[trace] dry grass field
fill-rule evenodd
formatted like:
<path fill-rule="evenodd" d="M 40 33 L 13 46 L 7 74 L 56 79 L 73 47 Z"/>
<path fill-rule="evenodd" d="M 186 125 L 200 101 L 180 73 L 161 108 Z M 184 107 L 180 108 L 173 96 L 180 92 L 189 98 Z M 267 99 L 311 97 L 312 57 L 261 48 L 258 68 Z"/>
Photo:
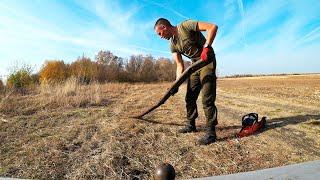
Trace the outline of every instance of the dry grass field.
<path fill-rule="evenodd" d="M 0 177 L 13 177 L 43 179 L 151 179 L 156 166 L 163 162 L 168 162 L 174 166 L 179 179 L 235 173 L 279 166 L 320 159 L 320 74 L 309 75 L 275 76 L 219 79 L 217 95 L 218 119 L 219 123 L 217 131 L 218 141 L 214 144 L 203 146 L 196 145 L 197 140 L 204 134 L 203 128 L 205 124 L 204 116 L 200 100 L 198 104 L 201 113 L 197 122 L 200 132 L 189 134 L 180 134 L 176 131 L 184 125 L 185 115 L 184 95 L 186 86 L 181 86 L 179 92 L 158 109 L 146 116 L 144 120 L 131 119 L 131 115 L 141 112 L 160 99 L 171 83 L 149 84 L 121 84 L 111 83 L 102 85 L 94 84 L 87 86 L 79 86 L 73 80 L 61 85 L 39 87 L 36 91 L 24 96 L 19 95 L 1 96 L 0 104 Z M 240 129 L 240 120 L 242 116 L 251 112 L 257 112 L 260 117 L 267 116 L 267 127 L 260 133 L 240 139 L 233 137 Z"/>

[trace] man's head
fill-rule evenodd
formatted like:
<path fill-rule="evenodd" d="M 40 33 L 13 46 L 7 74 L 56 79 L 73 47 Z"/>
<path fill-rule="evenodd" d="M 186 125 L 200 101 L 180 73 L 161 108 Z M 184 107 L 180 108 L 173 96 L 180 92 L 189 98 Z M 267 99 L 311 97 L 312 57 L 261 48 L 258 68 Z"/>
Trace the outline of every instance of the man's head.
<path fill-rule="evenodd" d="M 154 26 L 154 29 L 157 34 L 162 38 L 164 38 L 168 40 L 173 36 L 172 27 L 173 27 L 170 22 L 166 19 L 164 18 L 159 18 L 156 22 Z"/>

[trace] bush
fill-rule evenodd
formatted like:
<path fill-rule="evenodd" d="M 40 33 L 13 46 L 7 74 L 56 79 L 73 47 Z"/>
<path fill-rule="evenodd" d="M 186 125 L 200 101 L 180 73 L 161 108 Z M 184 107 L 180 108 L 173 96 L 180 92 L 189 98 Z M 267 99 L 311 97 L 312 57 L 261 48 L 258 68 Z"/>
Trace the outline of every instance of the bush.
<path fill-rule="evenodd" d="M 88 84 L 92 81 L 94 81 L 98 79 L 98 72 L 99 74 L 98 68 L 98 64 L 94 62 L 91 61 L 91 59 L 83 56 L 81 57 L 80 57 L 74 62 L 70 65 L 70 70 L 71 76 L 75 77 L 80 83 L 84 84 Z"/>
<path fill-rule="evenodd" d="M 46 61 L 45 64 L 40 71 L 40 82 L 43 83 L 48 82 L 52 82 L 56 83 L 58 82 L 62 82 L 66 80 L 68 76 L 67 66 L 63 61 L 53 60 L 51 61 Z"/>
<path fill-rule="evenodd" d="M 39 74 L 32 74 L 31 76 L 33 84 L 38 85 L 40 84 L 40 79 Z"/>
<path fill-rule="evenodd" d="M 3 92 L 5 87 L 4 88 L 4 84 L 2 80 L 0 78 L 0 93 L 2 93 Z"/>
<path fill-rule="evenodd" d="M 107 81 L 107 77 L 106 75 L 107 67 L 103 64 L 99 64 L 98 62 L 97 66 L 96 77 L 97 79 L 96 80 L 101 83 L 103 83 Z"/>
<path fill-rule="evenodd" d="M 164 82 L 162 81 L 168 81 L 170 82 L 175 80 L 176 72 L 176 64 L 169 60 L 171 59 L 164 58 L 160 58 L 156 61 L 155 68 L 157 75 L 158 81 Z"/>
<path fill-rule="evenodd" d="M 154 66 L 154 60 L 152 56 L 145 56 L 139 73 L 140 74 L 140 78 L 139 80 L 143 82 L 150 82 L 157 81 L 157 75 Z"/>
<path fill-rule="evenodd" d="M 140 72 L 143 62 L 143 58 L 145 58 L 141 55 L 132 55 L 129 60 L 126 64 L 125 66 L 126 76 L 126 81 L 131 82 L 138 82 L 140 78 Z"/>
<path fill-rule="evenodd" d="M 28 66 L 24 66 L 19 69 L 16 70 L 9 75 L 7 82 L 7 86 L 9 89 L 13 89 L 18 91 L 22 93 L 24 93 L 33 83 L 31 72 L 31 68 Z"/>
<path fill-rule="evenodd" d="M 120 57 L 114 55 L 112 52 L 108 51 L 101 50 L 95 57 L 95 62 L 98 66 L 96 75 L 97 81 L 102 82 L 108 81 L 109 82 L 116 82 L 114 81 L 123 82 L 146 82 L 167 81 L 171 81 L 175 80 L 176 72 L 176 64 L 169 59 L 165 58 L 160 58 L 157 60 L 150 55 L 132 55 L 129 59 L 125 60 Z M 188 64 L 185 66 L 188 67 Z"/>
<path fill-rule="evenodd" d="M 122 73 L 123 67 L 122 69 L 123 64 L 123 60 L 122 58 L 115 55 L 112 52 L 108 51 L 101 50 L 95 57 L 95 60 L 96 62 L 99 66 L 98 81 L 101 82 L 107 81 L 109 82 L 122 81 L 123 77 L 121 76 L 123 75 Z"/>

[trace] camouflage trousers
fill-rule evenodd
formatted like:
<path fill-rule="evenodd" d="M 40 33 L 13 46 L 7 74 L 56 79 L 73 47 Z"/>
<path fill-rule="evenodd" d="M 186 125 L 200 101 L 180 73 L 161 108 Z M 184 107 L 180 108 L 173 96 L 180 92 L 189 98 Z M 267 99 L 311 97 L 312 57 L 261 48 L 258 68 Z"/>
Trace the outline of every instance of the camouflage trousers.
<path fill-rule="evenodd" d="M 207 124 L 208 130 L 213 129 L 213 130 L 218 123 L 217 118 L 217 109 L 215 105 L 216 95 L 216 59 L 213 55 L 213 62 L 195 72 L 189 77 L 187 87 L 187 92 L 185 98 L 187 113 L 187 120 L 188 125 L 195 126 L 195 120 L 198 116 L 198 111 L 196 102 L 198 97 L 201 90 L 202 96 L 202 101 L 204 113 L 207 120 Z"/>

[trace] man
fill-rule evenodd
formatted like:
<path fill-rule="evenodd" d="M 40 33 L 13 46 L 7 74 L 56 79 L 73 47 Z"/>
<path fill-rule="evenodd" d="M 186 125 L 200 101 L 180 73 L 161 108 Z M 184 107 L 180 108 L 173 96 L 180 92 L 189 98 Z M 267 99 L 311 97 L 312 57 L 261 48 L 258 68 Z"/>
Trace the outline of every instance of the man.
<path fill-rule="evenodd" d="M 154 28 L 156 32 L 160 37 L 170 41 L 170 49 L 173 55 L 173 57 L 177 65 L 176 74 L 176 79 L 184 72 L 184 65 L 181 54 L 189 58 L 194 62 L 200 60 L 205 61 L 212 60 L 213 62 L 193 73 L 188 80 L 187 91 L 185 98 L 187 113 L 187 124 L 184 128 L 179 130 L 180 133 L 184 133 L 197 132 L 195 120 L 198 116 L 197 104 L 196 102 L 201 89 L 202 92 L 202 99 L 203 107 L 207 121 L 207 127 L 206 134 L 203 138 L 199 139 L 199 145 L 206 145 L 216 142 L 216 134 L 215 127 L 217 124 L 217 109 L 215 105 L 216 93 L 216 77 L 215 73 L 216 65 L 216 61 L 214 52 L 211 46 L 217 32 L 218 27 L 214 24 L 203 22 L 199 22 L 191 20 L 187 20 L 176 26 L 172 26 L 170 22 L 167 19 L 161 18 L 156 21 Z M 207 31 L 207 38 L 205 38 L 201 31 Z"/>

